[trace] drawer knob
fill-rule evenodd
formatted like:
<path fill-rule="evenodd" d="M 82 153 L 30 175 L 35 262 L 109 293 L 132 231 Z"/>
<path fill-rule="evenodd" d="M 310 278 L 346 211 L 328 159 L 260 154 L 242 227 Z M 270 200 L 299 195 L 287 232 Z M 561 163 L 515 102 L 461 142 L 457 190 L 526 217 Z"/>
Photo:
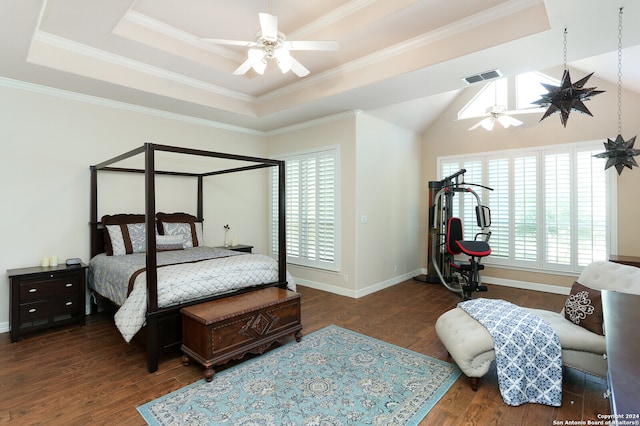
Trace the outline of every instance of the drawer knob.
<path fill-rule="evenodd" d="M 27 312 L 31 313 L 35 313 L 37 310 L 36 308 L 32 308 Z"/>
<path fill-rule="evenodd" d="M 33 293 L 37 292 L 37 288 L 31 288 L 30 290 L 29 288 L 29 293 Z"/>
<path fill-rule="evenodd" d="M 66 302 L 66 306 L 70 306 L 73 305 L 73 302 L 69 301 L 70 302 Z"/>
<path fill-rule="evenodd" d="M 66 283 L 65 287 L 66 286 L 68 288 L 73 287 L 73 284 L 71 283 Z"/>

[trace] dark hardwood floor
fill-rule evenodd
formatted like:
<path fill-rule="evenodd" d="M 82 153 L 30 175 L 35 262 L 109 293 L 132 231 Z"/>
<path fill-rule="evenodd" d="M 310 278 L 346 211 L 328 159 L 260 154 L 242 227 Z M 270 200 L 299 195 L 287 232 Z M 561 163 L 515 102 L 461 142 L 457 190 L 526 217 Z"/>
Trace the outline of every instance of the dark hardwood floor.
<path fill-rule="evenodd" d="M 198 365 L 182 366 L 179 355 L 162 357 L 158 373 L 147 373 L 144 353 L 138 344 L 126 344 L 106 314 L 87 317 L 87 325 L 83 328 L 71 326 L 26 335 L 13 345 L 8 333 L 0 334 L 0 423 L 18 424 L 69 425 L 108 424 L 143 425 L 143 421 L 136 411 L 136 407 L 200 379 L 203 373 Z M 459 297 L 439 285 L 411 280 L 357 300 L 299 286 L 302 297 L 303 333 L 310 333 L 331 323 L 443 360 L 452 361 L 435 333 L 434 324 L 438 316 L 460 301 Z M 602 397 L 607 381 L 565 368 L 563 402 L 562 407 L 551 407 L 535 404 L 514 407 L 506 406 L 500 395 L 494 366 L 489 374 L 482 378 L 477 393 L 471 390 L 466 377 L 461 376 L 421 423 L 427 425 L 551 425 L 556 421 L 597 420 L 597 414 L 609 414 L 608 400 Z M 561 310 L 566 296 L 492 286 L 489 291 L 479 296 L 505 299 L 524 306 Z"/>

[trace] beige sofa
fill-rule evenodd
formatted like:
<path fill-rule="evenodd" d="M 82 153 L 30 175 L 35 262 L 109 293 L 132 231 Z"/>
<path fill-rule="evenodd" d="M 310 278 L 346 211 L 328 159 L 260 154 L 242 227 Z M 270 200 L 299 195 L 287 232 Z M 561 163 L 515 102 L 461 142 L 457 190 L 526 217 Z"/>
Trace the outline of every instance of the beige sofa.
<path fill-rule="evenodd" d="M 477 391 L 478 379 L 487 373 L 495 356 L 492 337 L 484 327 L 460 308 L 456 307 L 440 316 L 435 325 L 437 334 L 453 359 L 465 375 L 471 378 L 471 387 Z M 592 332 L 566 319 L 563 312 L 557 312 L 535 309 L 529 309 L 545 320 L 557 333 L 562 347 L 562 355 L 563 365 L 605 378 L 607 370 L 607 365 L 605 357 L 605 337 Z M 635 294 L 640 294 L 640 268 L 604 261 L 597 261 L 587 266 L 577 280 L 582 285 L 595 289 L 616 291 Z"/>

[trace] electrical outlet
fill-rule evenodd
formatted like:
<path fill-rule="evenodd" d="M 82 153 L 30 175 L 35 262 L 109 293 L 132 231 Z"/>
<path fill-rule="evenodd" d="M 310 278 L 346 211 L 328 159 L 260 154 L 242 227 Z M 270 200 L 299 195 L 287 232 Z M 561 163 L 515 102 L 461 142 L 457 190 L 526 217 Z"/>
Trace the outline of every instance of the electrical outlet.
<path fill-rule="evenodd" d="M 396 273 L 398 270 L 398 265 L 395 265 L 394 270 Z"/>
<path fill-rule="evenodd" d="M 346 283 L 348 283 L 349 278 L 348 274 L 344 274 L 343 277 L 343 281 Z"/>

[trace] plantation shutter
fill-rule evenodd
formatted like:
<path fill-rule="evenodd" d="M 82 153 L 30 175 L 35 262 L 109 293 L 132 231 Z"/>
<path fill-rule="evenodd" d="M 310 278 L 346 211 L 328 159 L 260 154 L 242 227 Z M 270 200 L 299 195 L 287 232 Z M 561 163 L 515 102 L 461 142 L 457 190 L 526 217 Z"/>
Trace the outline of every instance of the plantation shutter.
<path fill-rule="evenodd" d="M 536 261 L 538 253 L 537 246 L 537 159 L 535 155 L 532 156 L 518 157 L 514 159 L 514 176 L 513 191 L 514 195 L 513 200 L 514 210 L 513 214 L 514 230 L 513 246 L 514 250 L 514 259 L 518 261 Z"/>
<path fill-rule="evenodd" d="M 336 223 L 336 203 L 337 185 L 336 164 L 337 158 L 335 149 L 284 158 L 286 173 L 286 222 L 287 262 L 332 270 L 337 267 L 336 248 L 337 244 Z M 274 205 L 277 194 L 272 199 L 272 252 L 277 254 L 277 210 Z"/>
<path fill-rule="evenodd" d="M 607 259 L 612 238 L 616 233 L 616 204 L 611 195 L 616 193 L 616 180 L 610 178 L 612 169 L 604 170 L 606 159 L 594 158 L 595 154 L 602 152 L 601 142 L 586 142 L 582 143 L 542 147 L 524 152 L 513 150 L 471 155 L 464 157 L 439 158 L 438 163 L 443 177 L 453 174 L 460 169 L 460 165 L 466 169 L 465 182 L 485 184 L 494 191 L 482 191 L 484 203 L 490 208 L 492 221 L 490 244 L 492 252 L 483 263 L 546 271 L 550 270 L 580 272 L 584 266 L 594 261 Z M 454 203 L 454 209 L 464 212 L 464 221 L 468 222 L 470 211 L 467 201 L 459 200 L 462 204 Z"/>
<path fill-rule="evenodd" d="M 569 152 L 555 154 L 549 153 L 544 155 L 544 205 L 545 211 L 544 222 L 545 260 L 546 264 L 571 265 L 572 244 L 571 231 L 572 233 L 571 218 L 572 214 L 571 207 L 571 156 Z"/>
<path fill-rule="evenodd" d="M 608 195 L 608 174 L 603 168 L 604 159 L 599 159 L 592 157 L 602 150 L 583 150 L 576 153 L 576 189 L 575 193 L 576 201 L 576 235 L 574 246 L 574 253 L 577 257 L 577 265 L 585 266 L 596 260 L 607 259 L 607 231 L 608 227 L 607 216 L 607 207 L 611 202 Z"/>
<path fill-rule="evenodd" d="M 508 259 L 510 252 L 510 219 L 511 215 L 510 210 L 511 202 L 509 158 L 493 158 L 488 160 L 487 181 L 487 185 L 494 190 L 487 192 L 488 203 L 487 204 L 490 209 L 492 222 L 490 227 L 491 235 L 489 243 L 492 251 L 491 256 L 495 258 L 501 258 Z"/>

